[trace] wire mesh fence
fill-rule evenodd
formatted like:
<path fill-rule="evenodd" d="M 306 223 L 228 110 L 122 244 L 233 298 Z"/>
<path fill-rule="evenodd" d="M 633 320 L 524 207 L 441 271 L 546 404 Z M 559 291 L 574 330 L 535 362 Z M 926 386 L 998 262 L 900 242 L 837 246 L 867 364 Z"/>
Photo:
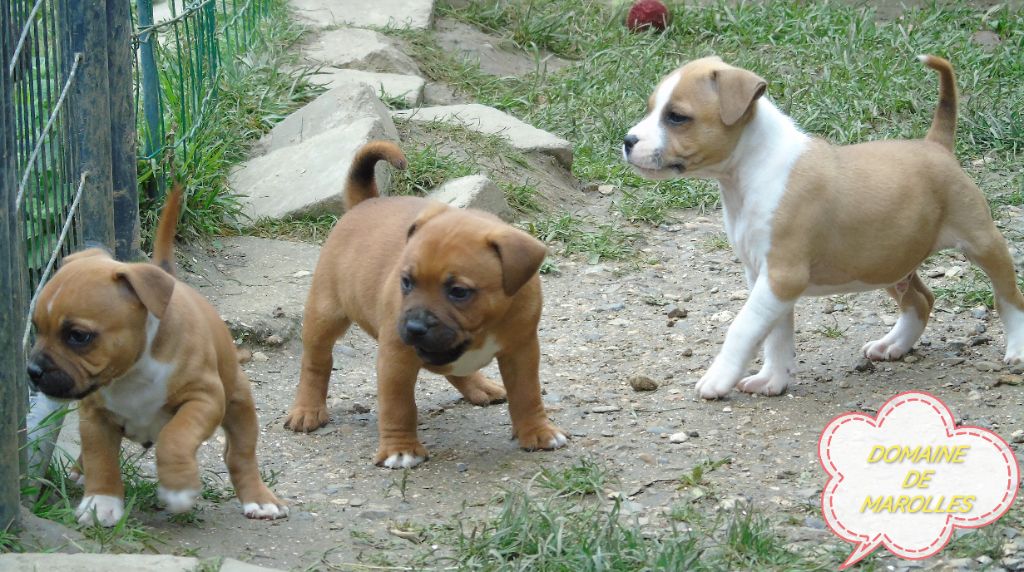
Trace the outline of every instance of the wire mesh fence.
<path fill-rule="evenodd" d="M 260 21 L 268 15 L 274 0 L 196 0 L 179 8 L 172 0 L 169 5 L 169 17 L 154 24 L 154 8 L 152 0 L 137 0 L 135 43 L 139 65 L 135 92 L 141 142 L 139 177 L 149 199 L 157 199 L 166 183 L 161 167 L 169 145 L 182 162 L 189 162 L 196 148 L 194 142 L 202 136 L 201 131 L 210 125 L 206 120 L 217 100 L 220 75 L 235 65 L 240 55 L 246 52 L 261 32 Z"/>

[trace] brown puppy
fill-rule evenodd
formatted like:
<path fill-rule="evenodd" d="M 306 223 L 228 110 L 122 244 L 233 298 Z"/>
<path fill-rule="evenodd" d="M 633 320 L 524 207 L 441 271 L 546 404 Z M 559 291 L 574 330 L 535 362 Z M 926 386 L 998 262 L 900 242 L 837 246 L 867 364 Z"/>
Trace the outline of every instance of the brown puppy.
<path fill-rule="evenodd" d="M 298 432 L 310 432 L 328 423 L 326 400 L 334 344 L 353 322 L 380 342 L 377 361 L 380 440 L 374 463 L 391 468 L 412 467 L 426 460 L 427 452 L 417 437 L 417 416 L 414 388 L 420 369 L 443 374 L 469 402 L 483 406 L 508 398 L 513 434 L 524 449 L 554 449 L 566 444 L 566 435 L 548 420 L 540 397 L 538 327 L 542 303 L 538 270 L 547 252 L 542 242 L 482 211 L 453 209 L 439 202 L 413 197 L 378 198 L 373 169 L 378 160 L 386 159 L 396 168 L 405 169 L 406 158 L 394 143 L 379 141 L 364 145 L 353 162 L 343 196 L 348 212 L 336 225 L 323 247 L 305 308 L 301 376 L 295 401 L 284 426 Z M 505 388 L 478 372 L 496 356 Z"/>
<path fill-rule="evenodd" d="M 197 448 L 221 425 L 228 439 L 224 457 L 246 517 L 276 519 L 287 515 L 288 509 L 261 481 L 255 454 L 258 425 L 249 383 L 240 366 L 230 333 L 212 306 L 192 288 L 174 278 L 173 240 L 183 192 L 178 186 L 169 197 L 158 226 L 152 264 L 129 264 L 116 261 L 101 249 L 90 249 L 67 257 L 62 266 L 42 291 L 33 318 L 38 337 L 29 357 L 28 372 L 33 383 L 46 395 L 59 399 L 81 399 L 79 410 L 85 494 L 76 512 L 79 522 L 113 526 L 124 516 L 124 489 L 118 460 L 122 437 L 147 445 L 157 444 L 158 495 L 171 512 L 189 511 L 201 489 L 196 457 Z"/>

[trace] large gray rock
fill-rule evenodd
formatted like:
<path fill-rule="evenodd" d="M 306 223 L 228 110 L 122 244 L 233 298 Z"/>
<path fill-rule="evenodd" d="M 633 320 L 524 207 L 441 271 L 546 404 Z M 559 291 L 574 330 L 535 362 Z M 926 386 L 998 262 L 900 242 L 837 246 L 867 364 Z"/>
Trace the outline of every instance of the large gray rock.
<path fill-rule="evenodd" d="M 495 185 L 490 179 L 483 175 L 473 175 L 450 180 L 429 194 L 428 198 L 444 202 L 458 208 L 473 208 L 483 210 L 496 215 L 510 222 L 515 214 L 509 205 L 502 190 Z"/>
<path fill-rule="evenodd" d="M 398 141 L 398 134 L 392 121 L 370 87 L 364 84 L 349 84 L 330 91 L 280 123 L 270 134 L 268 152 L 244 163 L 229 175 L 229 185 L 240 196 L 244 214 L 254 220 L 262 218 L 282 218 L 301 215 L 343 212 L 342 193 L 345 179 L 356 151 L 368 141 L 382 139 Z M 382 163 L 377 166 L 377 184 L 383 193 L 391 182 L 387 169 Z"/>
<path fill-rule="evenodd" d="M 468 104 L 431 107 L 397 111 L 393 113 L 394 117 L 412 121 L 428 123 L 438 121 L 461 126 L 478 132 L 500 136 L 517 149 L 526 152 L 538 152 L 554 156 L 565 168 L 571 168 L 573 156 L 573 147 L 568 141 L 548 132 L 541 130 L 497 109 L 479 104 Z"/>
<path fill-rule="evenodd" d="M 316 37 L 304 50 L 304 56 L 309 60 L 327 67 L 358 69 L 368 71 L 397 73 L 407 75 L 419 75 L 419 69 L 415 62 L 400 49 L 392 39 L 375 31 L 356 28 L 342 28 L 325 32 Z"/>
<path fill-rule="evenodd" d="M 379 72 L 370 72 L 352 69 L 327 68 L 321 69 L 313 74 L 306 77 L 311 84 L 333 88 L 341 85 L 355 82 L 369 85 L 378 95 L 382 94 L 394 98 L 401 98 L 409 108 L 422 104 L 425 80 L 418 76 Z"/>
<path fill-rule="evenodd" d="M 315 29 L 319 29 L 340 25 L 348 25 L 362 27 L 389 27 L 419 29 L 427 29 L 431 26 L 434 0 L 289 0 L 299 21 Z"/>
<path fill-rule="evenodd" d="M 371 118 L 378 120 L 381 124 L 381 130 L 397 135 L 389 111 L 377 97 L 375 88 L 364 82 L 337 80 L 337 85 L 290 115 L 276 125 L 264 140 L 269 153 L 285 147 L 301 143 L 331 130 L 344 127 L 360 119 Z"/>

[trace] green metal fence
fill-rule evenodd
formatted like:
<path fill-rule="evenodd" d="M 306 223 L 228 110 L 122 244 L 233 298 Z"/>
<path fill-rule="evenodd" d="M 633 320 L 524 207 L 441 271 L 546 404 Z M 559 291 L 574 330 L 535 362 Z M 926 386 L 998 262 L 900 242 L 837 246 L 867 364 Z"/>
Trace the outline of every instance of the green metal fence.
<path fill-rule="evenodd" d="M 139 258 L 139 197 L 158 200 L 165 182 L 164 157 L 169 147 L 180 160 L 195 152 L 193 143 L 205 127 L 217 96 L 219 78 L 251 44 L 274 0 L 198 0 L 181 7 L 171 3 L 169 16 L 155 23 L 151 0 L 77 0 L 0 0 L 0 283 L 9 303 L 0 306 L 0 531 L 17 525 L 21 476 L 29 470 L 27 434 L 48 411 L 47 406 L 29 408 L 24 359 L 31 340 L 29 317 L 40 289 L 55 270 L 63 256 L 85 245 L 104 245 L 123 261 Z M 45 469 L 56 435 L 35 438 L 37 463 Z"/>
<path fill-rule="evenodd" d="M 235 66 L 239 56 L 246 52 L 260 32 L 260 21 L 269 14 L 273 0 L 196 0 L 184 5 L 179 12 L 173 1 L 169 4 L 169 18 L 154 23 L 153 0 L 136 0 L 136 41 L 139 65 L 136 94 L 139 113 L 139 132 L 142 143 L 140 158 L 140 180 L 149 199 L 157 199 L 164 186 L 163 159 L 167 154 L 167 146 L 171 146 L 177 159 L 188 164 L 196 148 L 193 143 L 209 125 L 207 118 L 217 100 L 220 75 Z"/>

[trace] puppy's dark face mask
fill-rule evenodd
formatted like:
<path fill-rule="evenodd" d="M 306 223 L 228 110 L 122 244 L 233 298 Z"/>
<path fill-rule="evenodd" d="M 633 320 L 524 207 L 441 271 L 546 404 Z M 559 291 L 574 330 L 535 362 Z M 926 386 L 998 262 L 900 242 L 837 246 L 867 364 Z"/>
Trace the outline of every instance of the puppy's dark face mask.
<path fill-rule="evenodd" d="M 411 346 L 426 364 L 440 366 L 454 362 L 473 345 L 480 332 L 505 315 L 515 294 L 537 271 L 546 253 L 544 245 L 529 235 L 482 214 L 462 211 L 439 205 L 428 208 L 412 226 L 399 270 L 397 286 L 403 295 L 397 331 L 403 342 Z"/>

